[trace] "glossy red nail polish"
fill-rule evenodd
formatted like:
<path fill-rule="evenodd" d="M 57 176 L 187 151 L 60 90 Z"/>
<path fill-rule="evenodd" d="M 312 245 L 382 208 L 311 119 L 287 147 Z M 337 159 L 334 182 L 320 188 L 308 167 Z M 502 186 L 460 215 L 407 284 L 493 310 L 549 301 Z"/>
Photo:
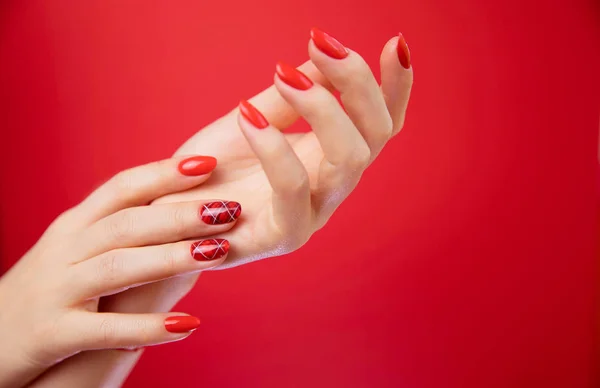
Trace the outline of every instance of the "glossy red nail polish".
<path fill-rule="evenodd" d="M 328 34 L 317 28 L 314 26 L 311 30 L 311 38 L 317 47 L 323 52 L 327 55 L 335 59 L 342 59 L 347 57 L 349 53 L 347 49 L 337 40 Z"/>
<path fill-rule="evenodd" d="M 230 246 L 228 240 L 222 239 L 205 239 L 207 240 L 202 240 L 192 243 L 191 248 L 191 254 L 194 259 L 198 261 L 209 261 L 218 259 L 224 256 L 228 251 Z"/>
<path fill-rule="evenodd" d="M 209 173 L 215 169 L 217 162 L 214 157 L 206 156 L 195 156 L 183 160 L 178 164 L 178 169 L 182 175 L 189 176 L 196 176 L 203 175 Z"/>
<path fill-rule="evenodd" d="M 232 201 L 214 201 L 216 202 L 205 203 L 200 209 L 200 217 L 202 221 L 208 224 L 215 225 L 223 224 L 235 221 L 241 215 L 241 206 L 239 203 Z"/>
<path fill-rule="evenodd" d="M 313 83 L 308 77 L 301 72 L 295 68 L 282 62 L 278 62 L 276 66 L 276 72 L 280 79 L 290 86 L 297 89 L 302 90 L 306 90 L 312 87 Z"/>
<path fill-rule="evenodd" d="M 239 105 L 240 111 L 243 117 L 247 120 L 254 126 L 259 129 L 263 129 L 269 126 L 268 122 L 261 112 L 259 111 L 252 105 L 246 100 L 242 100 Z"/>
<path fill-rule="evenodd" d="M 184 333 L 192 331 L 198 328 L 200 324 L 200 320 L 198 318 L 191 316 L 172 316 L 165 319 L 164 323 L 166 330 L 172 333 Z"/>
<path fill-rule="evenodd" d="M 400 63 L 405 69 L 409 69 L 411 65 L 410 62 L 410 52 L 406 43 L 405 39 L 401 33 L 399 33 L 399 38 L 397 46 L 397 52 Z"/>

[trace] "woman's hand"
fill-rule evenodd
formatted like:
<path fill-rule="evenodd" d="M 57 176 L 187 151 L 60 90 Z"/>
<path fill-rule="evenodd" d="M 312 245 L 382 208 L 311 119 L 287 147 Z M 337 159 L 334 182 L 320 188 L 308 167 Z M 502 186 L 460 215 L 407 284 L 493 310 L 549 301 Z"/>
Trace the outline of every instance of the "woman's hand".
<path fill-rule="evenodd" d="M 400 131 L 403 125 L 413 79 L 408 48 L 402 36 L 393 38 L 386 43 L 381 56 L 381 86 L 377 82 L 369 67 L 358 54 L 345 48 L 318 30 L 313 30 L 309 48 L 310 61 L 299 67 L 304 76 L 284 65 L 277 67 L 276 84 L 249 100 L 256 110 L 248 104 L 242 103 L 243 115 L 236 109 L 203 129 L 190 139 L 178 150 L 177 154 L 201 153 L 213 155 L 219 159 L 219 168 L 208 183 L 197 189 L 166 196 L 153 203 L 160 204 L 191 200 L 202 197 L 228 198 L 244 205 L 244 221 L 226 236 L 235 247 L 220 268 L 226 268 L 272 256 L 282 255 L 300 247 L 316 230 L 324 225 L 337 207 L 355 187 L 365 169 L 376 157 L 389 139 Z M 69 359 L 52 369 L 37 382 L 36 387 L 68 386 L 93 381 L 94 386 L 117 386 L 124 380 L 141 353 L 88 352 Z M 119 312 L 168 311 L 195 285 L 196 275 L 186 275 L 132 289 L 103 299 L 106 310 Z M 284 134 L 279 132 L 294 123 L 301 115 L 312 126 L 313 132 L 302 134 Z M 346 113 L 331 94 L 331 90 L 339 90 Z"/>
<path fill-rule="evenodd" d="M 232 228 L 241 210 L 239 204 L 220 201 L 198 201 L 152 206 L 142 206 L 163 195 L 189 189 L 205 182 L 216 165 L 216 159 L 209 157 L 180 157 L 135 168 L 121 173 L 99 188 L 80 204 L 61 215 L 47 230 L 36 244 L 0 281 L 0 387 L 14 387 L 25 384 L 47 367 L 82 350 L 116 348 L 132 348 L 180 340 L 188 336 L 199 324 L 198 318 L 178 313 L 155 313 L 137 314 L 99 313 L 99 297 L 120 292 L 130 287 L 171 277 L 180 274 L 197 272 L 219 265 L 226 259 L 229 243 L 224 239 L 186 240 L 225 232 Z"/>
<path fill-rule="evenodd" d="M 413 80 L 409 51 L 402 36 L 392 38 L 385 45 L 380 59 L 382 83 L 378 85 L 367 63 L 356 53 L 346 48 L 318 30 L 313 30 L 308 49 L 311 60 L 300 67 L 304 74 L 283 64 L 277 66 L 274 85 L 251 99 L 251 104 L 242 103 L 243 116 L 237 108 L 190 138 L 176 154 L 207 153 L 219 158 L 219 167 L 209 182 L 201 187 L 160 198 L 155 203 L 160 204 L 191 200 L 201 197 L 227 197 L 244 205 L 244 222 L 227 236 L 235 248 L 218 268 L 222 269 L 290 252 L 302 246 L 313 233 L 325 224 L 334 211 L 355 187 L 365 169 L 376 157 L 389 139 L 399 132 L 403 126 Z M 169 311 L 195 284 L 197 275 L 190 275 L 167 280 L 131 290 L 106 300 L 107 310 L 134 312 L 149 308 L 153 311 Z M 300 115 L 312 126 L 313 132 L 298 134 L 284 134 L 279 131 L 294 123 Z M 340 92 L 343 109 L 329 90 Z"/>
<path fill-rule="evenodd" d="M 391 39 L 386 45 L 381 56 L 381 88 L 366 62 L 356 53 L 346 48 L 315 28 L 308 49 L 311 61 L 300 67 L 304 74 L 284 64 L 277 64 L 274 87 L 249 100 L 257 109 L 242 103 L 242 116 L 237 109 L 201 131 L 180 148 L 177 153 L 207 153 L 219 158 L 219 169 L 208 184 L 196 189 L 163 197 L 157 203 L 173 202 L 204 197 L 232 196 L 244 206 L 245 222 L 228 236 L 236 247 L 218 270 L 252 261 L 293 251 L 303 245 L 313 233 L 325 224 L 334 211 L 356 186 L 363 172 L 376 157 L 389 139 L 402 129 L 412 83 L 412 70 L 407 47 L 402 36 Z M 284 135 L 281 131 L 298 118 L 294 112 L 304 118 L 312 128 L 310 133 Z M 327 88 L 340 92 L 343 108 L 331 92 Z M 260 112 L 267 118 L 263 122 Z"/>

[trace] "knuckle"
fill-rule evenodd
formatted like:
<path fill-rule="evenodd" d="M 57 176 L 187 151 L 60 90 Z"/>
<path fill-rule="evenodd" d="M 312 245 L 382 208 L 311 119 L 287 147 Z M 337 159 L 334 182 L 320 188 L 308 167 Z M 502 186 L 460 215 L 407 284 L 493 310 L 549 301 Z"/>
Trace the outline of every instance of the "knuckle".
<path fill-rule="evenodd" d="M 130 173 L 130 170 L 125 170 L 118 173 L 110 180 L 108 185 L 113 191 L 119 195 L 128 195 L 132 192 L 133 186 L 133 181 L 132 176 L 134 175 Z"/>
<path fill-rule="evenodd" d="M 98 277 L 101 282 L 113 281 L 123 272 L 124 266 L 124 261 L 118 250 L 110 251 L 102 255 L 99 259 L 97 274 Z"/>
<path fill-rule="evenodd" d="M 189 228 L 188 215 L 189 215 L 187 207 L 182 205 L 175 205 L 172 214 L 172 229 L 174 233 L 178 236 L 184 236 Z"/>
<path fill-rule="evenodd" d="M 117 327 L 114 319 L 104 318 L 101 322 L 98 329 L 99 331 L 99 337 L 101 342 L 101 346 L 105 348 L 112 348 L 118 345 Z"/>
<path fill-rule="evenodd" d="M 357 146 L 351 153 L 347 159 L 345 164 L 349 168 L 354 171 L 355 170 L 361 170 L 367 167 L 371 159 L 371 152 L 368 146 L 366 144 L 362 146 Z"/>
<path fill-rule="evenodd" d="M 161 274 L 165 277 L 170 277 L 174 276 L 178 274 L 178 258 L 176 253 L 174 249 L 170 248 L 165 248 L 162 257 L 162 270 Z"/>
<path fill-rule="evenodd" d="M 106 226 L 106 232 L 110 238 L 111 238 L 115 241 L 117 241 L 125 239 L 133 234 L 135 230 L 136 218 L 133 211 L 122 210 L 112 215 L 107 221 Z"/>
<path fill-rule="evenodd" d="M 151 328 L 146 319 L 140 319 L 136 319 L 132 321 L 130 330 L 133 334 L 135 338 L 135 344 L 141 344 L 149 342 L 151 335 Z"/>
<path fill-rule="evenodd" d="M 69 231 L 69 225 L 71 224 L 71 220 L 74 212 L 73 209 L 68 209 L 56 217 L 56 218 L 50 225 L 47 230 L 47 232 L 52 234 L 55 233 L 61 233 L 59 234 L 65 233 Z"/>
<path fill-rule="evenodd" d="M 345 71 L 342 77 L 342 83 L 346 89 L 353 89 L 358 87 L 362 88 L 371 81 L 372 73 L 369 67 L 361 56 L 356 55 L 345 67 Z"/>

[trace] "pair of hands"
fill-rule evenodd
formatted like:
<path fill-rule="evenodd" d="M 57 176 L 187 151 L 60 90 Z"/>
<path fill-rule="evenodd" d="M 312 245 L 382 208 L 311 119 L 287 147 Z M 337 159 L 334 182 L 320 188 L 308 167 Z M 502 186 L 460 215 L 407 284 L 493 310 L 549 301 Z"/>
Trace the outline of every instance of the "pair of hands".
<path fill-rule="evenodd" d="M 381 87 L 376 81 L 369 67 L 358 54 L 345 48 L 330 36 L 314 28 L 308 48 L 310 60 L 297 70 L 281 63 L 277 65 L 274 85 L 199 132 L 177 151 L 178 155 L 213 155 L 220 163 L 211 175 L 214 164 L 211 158 L 177 158 L 123 172 L 100 188 L 79 205 L 63 214 L 25 256 L 0 282 L 0 326 L 5 334 L 0 370 L 8 369 L 0 374 L 0 385 L 22 385 L 53 364 L 82 350 L 124 348 L 133 348 L 185 338 L 199 324 L 196 319 L 183 314 L 165 313 L 191 289 L 200 271 L 212 268 L 225 268 L 293 251 L 303 245 L 314 232 L 324 225 L 337 207 L 356 186 L 364 169 L 372 162 L 387 141 L 402 128 L 412 83 L 412 70 L 406 44 L 401 36 L 388 41 L 381 56 Z M 37 383 L 42 385 L 86 357 L 98 357 L 99 352 L 85 352 L 54 368 Z M 284 134 L 280 131 L 292 124 L 301 115 L 314 130 L 304 134 Z M 343 108 L 332 94 L 333 89 L 339 91 Z M 238 202 L 244 209 L 238 226 Z M 207 236 L 200 245 L 189 240 Z M 142 206 L 153 201 L 154 206 Z"/>

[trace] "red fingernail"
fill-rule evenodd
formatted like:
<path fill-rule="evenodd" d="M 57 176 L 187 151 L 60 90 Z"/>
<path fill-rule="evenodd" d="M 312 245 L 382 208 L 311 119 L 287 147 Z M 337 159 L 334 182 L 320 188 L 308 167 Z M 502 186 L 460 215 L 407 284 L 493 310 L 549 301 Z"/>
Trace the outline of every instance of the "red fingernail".
<path fill-rule="evenodd" d="M 409 69 L 411 65 L 410 62 L 410 52 L 406 43 L 405 39 L 401 33 L 399 33 L 399 38 L 397 46 L 397 52 L 399 60 L 401 64 L 405 69 Z"/>
<path fill-rule="evenodd" d="M 214 157 L 206 156 L 195 156 L 183 160 L 178 164 L 178 169 L 182 175 L 189 176 L 195 176 L 207 174 L 215 169 L 217 162 Z"/>
<path fill-rule="evenodd" d="M 323 52 L 329 56 L 336 59 L 342 59 L 348 57 L 348 50 L 337 40 L 328 34 L 317 28 L 313 27 L 311 30 L 311 37 L 316 46 Z"/>
<path fill-rule="evenodd" d="M 191 248 L 191 254 L 195 260 L 200 261 L 210 261 L 218 259 L 224 256 L 228 251 L 230 246 L 228 240 L 222 239 L 205 239 L 207 240 L 202 240 L 192 243 Z"/>
<path fill-rule="evenodd" d="M 232 201 L 215 201 L 203 205 L 200 210 L 200 217 L 205 224 L 216 225 L 223 224 L 235 221 L 241 215 L 241 206 L 239 203 Z"/>
<path fill-rule="evenodd" d="M 165 319 L 164 323 L 166 330 L 172 333 L 184 333 L 192 331 L 198 328 L 200 324 L 200 320 L 198 318 L 191 316 L 173 316 Z"/>
<path fill-rule="evenodd" d="M 301 72 L 295 68 L 282 62 L 278 62 L 276 66 L 276 72 L 280 79 L 290 86 L 300 90 L 306 90 L 312 87 L 313 83 L 308 77 Z"/>
<path fill-rule="evenodd" d="M 250 122 L 254 126 L 259 129 L 263 129 L 269 126 L 268 122 L 261 112 L 259 111 L 252 105 L 246 100 L 242 100 L 239 105 L 240 111 L 244 118 Z"/>

